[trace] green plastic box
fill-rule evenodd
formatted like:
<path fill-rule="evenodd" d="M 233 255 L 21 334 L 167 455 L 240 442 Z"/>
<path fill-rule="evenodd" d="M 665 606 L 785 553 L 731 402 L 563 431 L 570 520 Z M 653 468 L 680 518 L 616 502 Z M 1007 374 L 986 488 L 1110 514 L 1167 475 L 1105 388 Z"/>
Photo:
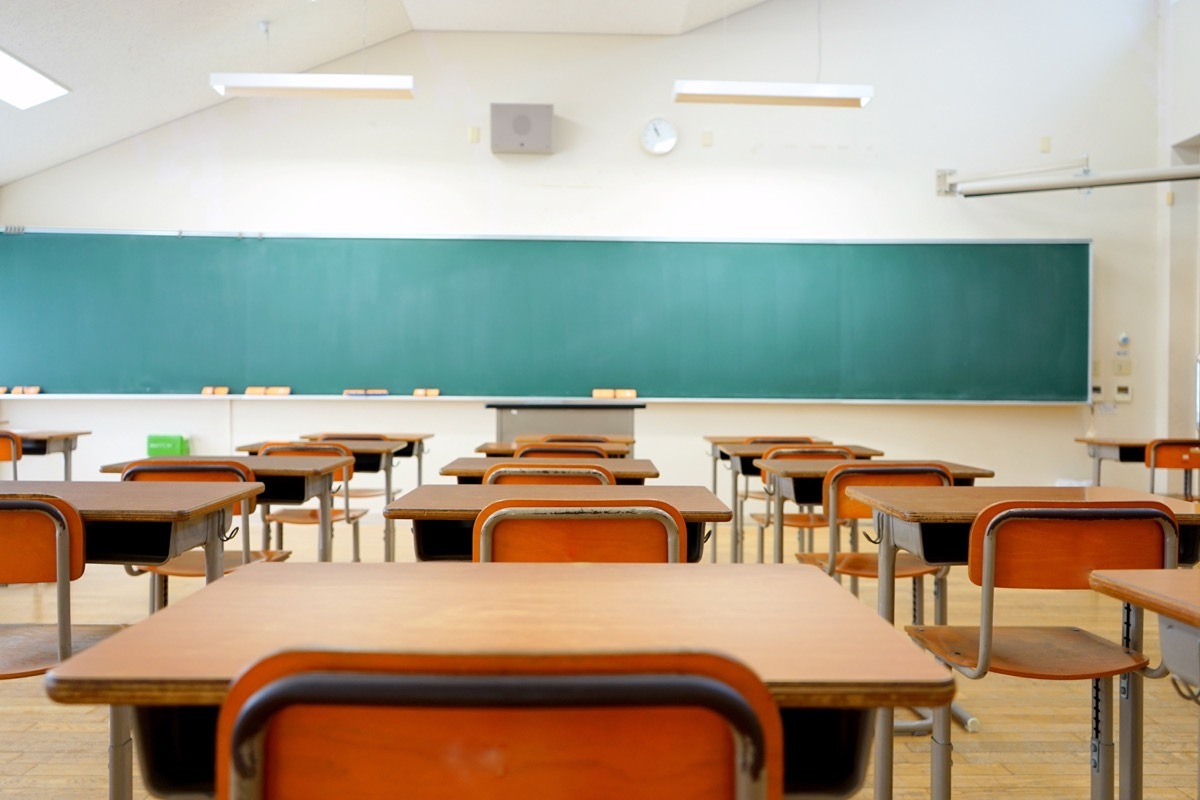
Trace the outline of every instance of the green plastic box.
<path fill-rule="evenodd" d="M 169 434 L 149 434 L 147 438 L 147 455 L 152 456 L 182 456 L 189 455 L 190 451 L 189 438 L 183 435 Z"/>

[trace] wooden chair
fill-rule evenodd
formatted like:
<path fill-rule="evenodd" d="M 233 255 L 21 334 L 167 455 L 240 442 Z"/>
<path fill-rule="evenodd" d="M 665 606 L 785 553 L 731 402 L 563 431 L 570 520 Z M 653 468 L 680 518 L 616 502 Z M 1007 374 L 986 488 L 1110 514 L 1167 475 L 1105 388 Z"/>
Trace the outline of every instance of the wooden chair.
<path fill-rule="evenodd" d="M 346 480 L 334 494 L 338 496 L 356 498 L 376 497 L 385 495 L 385 490 L 380 487 L 351 487 L 350 482 Z M 315 441 L 324 442 L 332 440 L 355 441 L 386 441 L 386 437 L 378 434 L 365 433 L 361 434 L 321 434 Z M 390 455 L 383 455 L 382 458 L 390 458 Z M 385 502 L 389 502 L 394 498 L 388 498 Z"/>
<path fill-rule="evenodd" d="M 1191 500 L 1195 499 L 1193 488 L 1193 471 L 1200 468 L 1200 439 L 1177 439 L 1156 439 L 1147 444 L 1145 452 L 1145 463 L 1149 470 L 1149 491 L 1155 494 L 1155 478 L 1157 469 L 1183 469 L 1183 499 Z"/>
<path fill-rule="evenodd" d="M 426 800 L 621 798 L 627 800 L 673 797 L 782 798 L 782 737 L 779 713 L 761 678 L 742 663 L 711 652 L 675 652 L 584 654 L 425 654 L 330 651 L 290 651 L 272 655 L 251 666 L 236 679 L 220 711 L 217 738 L 217 800 L 311 800 L 339 797 L 373 800 L 398 797 Z"/>
<path fill-rule="evenodd" d="M 5 430 L 0 430 L 0 462 L 11 462 L 12 468 L 12 480 L 18 480 L 18 471 L 17 464 L 22 457 L 22 441 L 19 435 L 11 431 Z"/>
<path fill-rule="evenodd" d="M 872 519 L 873 512 L 870 506 L 848 497 L 845 490 L 853 486 L 926 486 L 953 485 L 953 477 L 946 467 L 937 463 L 915 462 L 875 463 L 858 460 L 834 468 L 827 473 L 822 485 L 827 518 L 838 522 L 829 526 L 829 553 L 799 553 L 796 558 L 805 563 L 818 565 L 840 581 L 843 574 L 851 577 L 851 591 L 857 594 L 859 578 L 878 578 L 878 557 L 876 553 L 858 552 L 859 521 Z M 935 617 L 937 622 L 943 622 L 945 611 L 945 569 L 928 564 L 911 553 L 898 552 L 895 564 L 895 578 L 913 578 L 913 622 L 923 622 L 924 575 L 937 575 Z M 840 527 L 848 523 L 850 552 L 840 552 Z"/>
<path fill-rule="evenodd" d="M 120 630 L 122 625 L 71 625 L 71 583 L 84 573 L 85 536 L 83 524 L 77 510 L 67 501 L 51 495 L 0 496 L 0 550 L 5 555 L 0 560 L 0 584 L 54 583 L 56 588 L 56 624 L 0 623 L 0 679 L 27 677 L 44 673 L 79 651 Z"/>
<path fill-rule="evenodd" d="M 1168 508 L 1154 502 L 1046 503 L 1016 501 L 993 504 L 980 513 L 971 527 L 968 572 L 970 580 L 983 589 L 979 626 L 910 626 L 905 629 L 917 643 L 969 679 L 980 679 L 989 672 L 1040 680 L 1092 680 L 1092 798 L 1113 797 L 1112 676 L 1138 672 L 1149 664 L 1146 655 L 1075 627 L 1023 626 L 994 626 L 995 589 L 1088 589 L 1091 570 L 1170 568 L 1176 566 L 1178 525 Z M 943 709 L 934 710 L 931 772 L 949 778 L 951 749 L 949 714 Z M 1133 630 L 1130 641 L 1140 640 L 1141 615 L 1126 604 L 1123 619 Z"/>
<path fill-rule="evenodd" d="M 492 503 L 482 509 L 473 526 L 473 561 L 572 562 L 686 562 L 686 524 L 678 509 L 663 501 L 650 499 L 562 500 L 508 499 Z"/>
<path fill-rule="evenodd" d="M 268 443 L 258 450 L 260 456 L 294 456 L 309 457 L 325 455 L 339 455 L 353 457 L 353 453 L 347 446 L 328 441 L 316 442 L 286 442 Z M 271 510 L 264 505 L 263 522 L 273 524 L 275 535 L 275 548 L 281 550 L 283 546 L 283 526 L 287 524 L 316 526 L 320 524 L 319 509 L 295 507 Z M 343 508 L 332 508 L 330 512 L 333 523 L 341 521 L 349 522 L 352 527 L 352 562 L 361 562 L 359 521 L 367 514 L 367 509 L 354 509 L 350 507 L 350 497 L 343 493 L 344 504 Z M 332 479 L 346 486 L 353 478 L 353 463 L 335 471 Z"/>
<path fill-rule="evenodd" d="M 616 479 L 611 470 L 603 466 L 586 466 L 568 463 L 544 462 L 540 459 L 535 459 L 536 463 L 519 463 L 507 462 L 495 464 L 486 470 L 481 481 L 485 484 L 525 484 L 608 485 L 616 485 Z"/>
<path fill-rule="evenodd" d="M 780 445 L 769 448 L 763 455 L 764 459 L 780 458 L 785 459 L 855 459 L 854 453 L 847 447 L 832 445 L 808 444 Z M 797 513 L 784 514 L 783 527 L 798 530 L 798 546 L 801 551 L 810 551 L 814 548 L 812 538 L 814 529 L 828 527 L 828 520 L 823 513 L 815 513 L 812 506 L 806 505 Z M 752 513 L 751 518 L 757 526 L 758 564 L 764 562 L 764 529 L 774 523 L 774 509 L 772 483 L 767 472 L 761 474 L 766 509 L 764 513 Z"/>
<path fill-rule="evenodd" d="M 577 442 L 537 442 L 519 445 L 514 452 L 514 458 L 607 458 L 607 452 L 604 448 L 591 443 Z"/>
<path fill-rule="evenodd" d="M 183 481 L 254 482 L 254 472 L 238 461 L 171 459 L 148 459 L 128 463 L 122 473 L 122 481 Z M 204 578 L 206 574 L 204 549 L 198 546 L 160 565 L 142 567 L 126 566 L 126 571 L 135 575 L 150 573 L 150 614 L 160 610 L 168 604 L 168 582 L 170 577 Z M 290 550 L 251 550 L 250 545 L 250 514 L 254 511 L 255 503 L 252 497 L 248 502 L 235 504 L 234 513 L 241 516 L 242 546 L 240 550 L 226 550 L 223 554 L 223 573 L 227 574 L 237 568 L 256 561 L 285 561 L 291 554 Z"/>
<path fill-rule="evenodd" d="M 813 438 L 809 436 L 780 436 L 778 437 L 749 437 L 743 440 L 743 444 L 763 444 L 797 446 L 813 444 Z M 770 500 L 765 489 L 751 490 L 751 475 L 745 474 L 742 488 L 738 493 L 743 502 L 747 500 L 760 500 L 769 504 Z"/>
<path fill-rule="evenodd" d="M 605 443 L 613 441 L 609 436 L 594 434 L 548 434 L 539 438 L 541 442 Z"/>

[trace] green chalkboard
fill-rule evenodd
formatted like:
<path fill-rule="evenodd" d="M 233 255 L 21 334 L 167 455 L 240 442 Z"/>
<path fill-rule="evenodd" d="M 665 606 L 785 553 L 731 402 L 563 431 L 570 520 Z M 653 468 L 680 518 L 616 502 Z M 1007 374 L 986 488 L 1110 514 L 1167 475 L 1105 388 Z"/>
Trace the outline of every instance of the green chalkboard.
<path fill-rule="evenodd" d="M 598 240 L 253 238 L 47 232 L 0 236 L 0 300 L 4 308 L 0 350 L 0 385 L 39 385 L 48 393 L 194 393 L 205 385 L 290 385 L 297 394 L 336 394 L 349 387 L 381 387 L 404 394 L 416 387 L 438 387 L 444 395 L 587 397 L 593 387 L 634 387 L 641 397 L 916 399 L 971 401 L 1085 401 L 1089 390 L 1090 245 L 1085 242 L 720 243 Z"/>

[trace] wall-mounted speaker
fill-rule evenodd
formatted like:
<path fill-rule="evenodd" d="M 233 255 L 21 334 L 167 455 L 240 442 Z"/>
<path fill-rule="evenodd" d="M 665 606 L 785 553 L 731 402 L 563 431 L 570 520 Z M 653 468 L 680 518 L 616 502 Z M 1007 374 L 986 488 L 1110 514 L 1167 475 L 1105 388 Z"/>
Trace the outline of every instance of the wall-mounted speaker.
<path fill-rule="evenodd" d="M 508 104 L 492 103 L 491 108 L 491 149 L 495 153 L 545 154 L 552 153 L 553 106 L 549 104 Z"/>

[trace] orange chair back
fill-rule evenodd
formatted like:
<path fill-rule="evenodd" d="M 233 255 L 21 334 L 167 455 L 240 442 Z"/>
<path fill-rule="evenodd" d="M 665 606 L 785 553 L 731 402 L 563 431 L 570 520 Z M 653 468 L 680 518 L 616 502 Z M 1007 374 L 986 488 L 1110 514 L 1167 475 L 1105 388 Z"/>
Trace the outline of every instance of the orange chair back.
<path fill-rule="evenodd" d="M 644 562 L 657 563 L 686 561 L 687 530 L 682 515 L 674 506 L 662 500 L 613 498 L 602 500 L 546 500 L 512 499 L 498 501 L 485 507 L 477 517 L 473 529 L 473 560 L 536 562 Z M 619 516 L 620 509 L 648 509 L 658 518 Z M 673 555 L 668 544 L 667 519 L 675 525 L 676 543 Z M 540 518 L 523 518 L 521 509 L 537 509 Z M 592 514 L 613 516 L 589 518 Z"/>
<path fill-rule="evenodd" d="M 64 499 L 44 494 L 0 495 L 0 554 L 0 584 L 55 583 L 57 578 L 56 533 L 60 524 L 69 538 L 69 580 L 75 580 L 83 574 L 85 566 L 84 557 L 85 551 L 83 522 L 76 508 Z M 13 507 L 34 504 L 35 508 Z"/>
<path fill-rule="evenodd" d="M 346 446 L 330 441 L 319 442 L 273 442 L 265 444 L 259 449 L 259 455 L 266 456 L 282 456 L 315 457 L 337 455 L 353 457 L 353 452 Z M 347 482 L 353 477 L 353 463 L 334 471 L 332 478 L 334 481 Z"/>
<path fill-rule="evenodd" d="M 253 472 L 250 468 L 238 461 L 213 459 L 145 459 L 128 463 L 122 472 L 121 481 L 207 482 L 252 482 L 256 480 Z M 254 497 L 248 499 L 248 511 L 255 511 L 256 505 Z M 234 505 L 234 514 L 241 514 L 241 502 Z"/>
<path fill-rule="evenodd" d="M 1157 439 L 1148 443 L 1145 453 L 1145 465 L 1150 468 L 1177 469 L 1200 469 L 1200 439 Z"/>
<path fill-rule="evenodd" d="M 995 521 L 995 586 L 1004 588 L 1069 589 L 1089 589 L 1089 574 L 1094 570 L 1113 569 L 1162 569 L 1169 554 L 1173 559 L 1178 555 L 1165 553 L 1164 524 L 1173 528 L 1177 540 L 1178 525 L 1171 511 L 1163 504 L 1151 501 L 1093 502 L 1046 502 L 1008 501 L 991 505 L 981 512 L 972 525 L 968 558 L 968 576 L 977 585 L 983 584 L 983 558 L 985 537 Z M 1100 516 L 1083 516 L 1073 519 L 1054 519 L 1054 510 L 1111 512 Z M 1043 517 L 1021 516 L 1005 520 L 1005 514 L 1021 509 L 1047 512 Z M 1156 515 L 1141 519 L 1129 516 L 1130 509 L 1151 509 Z"/>
<path fill-rule="evenodd" d="M 953 475 L 944 465 L 927 462 L 900 462 L 880 463 L 857 460 L 856 461 L 835 467 L 827 473 L 823 483 L 823 494 L 827 510 L 836 508 L 836 515 L 839 520 L 850 519 L 872 519 L 873 508 L 846 495 L 846 490 L 853 486 L 947 486 L 953 484 Z"/>
<path fill-rule="evenodd" d="M 378 434 L 366 433 L 329 433 L 319 435 L 316 440 L 322 442 L 330 440 L 347 440 L 370 441 L 386 441 L 386 437 Z"/>
<path fill-rule="evenodd" d="M 547 434 L 540 438 L 540 442 L 572 442 L 595 443 L 606 443 L 611 441 L 610 437 L 602 435 L 582 434 Z"/>
<path fill-rule="evenodd" d="M 482 480 L 483 484 L 584 485 L 617 485 L 616 477 L 607 467 L 599 465 L 589 465 L 583 466 L 571 463 L 547 462 L 537 458 L 537 463 L 501 462 L 490 466 L 485 472 Z"/>
<path fill-rule="evenodd" d="M 609 455 L 604 448 L 594 444 L 567 442 L 540 442 L 521 445 L 515 449 L 514 458 L 605 458 Z"/>
<path fill-rule="evenodd" d="M 22 456 L 22 443 L 20 437 L 16 434 L 10 431 L 4 430 L 0 430 L 0 462 L 9 461 L 19 461 Z"/>
<path fill-rule="evenodd" d="M 740 662 L 713 653 L 551 654 L 426 654 L 301 651 L 275 654 L 251 666 L 236 679 L 220 711 L 217 738 L 217 799 L 257 797 L 293 800 L 410 797 L 452 800 L 559 797 L 608 797 L 635 800 L 670 797 L 733 797 L 743 768 L 766 789 L 760 796 L 774 800 L 782 796 L 782 735 L 778 709 L 761 678 Z M 233 793 L 234 785 L 250 784 L 258 793 Z"/>
<path fill-rule="evenodd" d="M 813 437 L 809 436 L 775 436 L 771 437 L 749 437 L 743 440 L 743 444 L 810 444 L 814 443 Z"/>

